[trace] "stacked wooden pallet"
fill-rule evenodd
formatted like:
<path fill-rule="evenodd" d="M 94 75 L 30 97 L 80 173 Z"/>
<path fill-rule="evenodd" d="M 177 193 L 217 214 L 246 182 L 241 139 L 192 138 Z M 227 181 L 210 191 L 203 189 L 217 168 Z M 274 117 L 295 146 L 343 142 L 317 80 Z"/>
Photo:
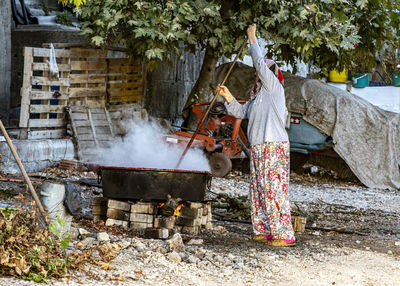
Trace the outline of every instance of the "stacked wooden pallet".
<path fill-rule="evenodd" d="M 104 50 L 83 48 L 70 48 L 54 49 L 59 71 L 59 78 L 50 77 L 49 63 L 50 53 L 50 48 L 37 48 L 25 47 L 24 52 L 24 68 L 23 85 L 21 90 L 20 139 L 62 138 L 66 135 L 67 119 L 66 106 L 77 106 L 91 108 L 104 108 L 112 110 L 118 110 L 135 107 L 142 106 L 142 98 L 144 93 L 145 77 L 145 72 L 143 65 L 130 61 L 124 53 L 120 53 L 119 58 L 111 57 L 108 51 Z"/>
<path fill-rule="evenodd" d="M 210 203 L 202 203 L 186 202 L 181 209 L 181 214 L 176 217 L 169 217 L 157 215 L 157 210 L 156 203 L 152 202 L 129 202 L 103 198 L 96 198 L 93 202 L 93 208 L 92 210 L 95 222 L 104 219 L 107 226 L 120 226 L 124 228 L 129 228 L 139 230 L 155 228 L 162 229 L 167 229 L 170 235 L 177 232 L 193 235 L 198 234 L 202 228 L 208 229 L 212 229 L 212 216 Z M 165 232 L 159 232 L 162 234 Z"/>
<path fill-rule="evenodd" d="M 71 71 L 70 59 L 71 51 L 67 50 L 55 50 L 55 56 L 58 62 L 59 78 L 51 78 L 49 66 L 48 62 L 50 58 L 50 49 L 25 47 L 24 52 L 24 66 L 23 85 L 21 91 L 21 104 L 20 121 L 19 126 L 21 130 L 20 137 L 24 139 L 61 138 L 65 136 L 66 132 L 66 123 L 65 108 L 67 105 L 69 96 L 68 91 L 70 84 L 70 80 L 69 76 Z"/>

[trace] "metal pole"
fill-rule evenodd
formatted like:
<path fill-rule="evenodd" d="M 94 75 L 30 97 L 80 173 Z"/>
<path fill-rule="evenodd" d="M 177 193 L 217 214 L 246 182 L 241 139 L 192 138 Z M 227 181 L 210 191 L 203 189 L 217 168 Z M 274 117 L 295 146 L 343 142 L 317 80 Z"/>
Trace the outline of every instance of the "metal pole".
<path fill-rule="evenodd" d="M 36 193 L 28 176 L 17 153 L 14 147 L 12 142 L 9 137 L 7 132 L 1 120 L 0 121 L 0 128 L 3 134 L 12 153 L 19 167 L 21 172 L 23 175 L 31 193 L 40 211 L 44 216 L 46 213 Z"/>
<path fill-rule="evenodd" d="M 179 160 L 176 166 L 176 170 L 178 168 L 187 152 L 192 144 L 199 131 L 210 111 L 217 99 L 219 94 L 220 93 L 216 92 L 215 93 L 214 97 L 205 113 L 204 114 L 201 120 L 198 124 L 196 130 L 193 134 L 189 142 Z M 228 78 L 243 49 L 247 42 L 247 39 L 245 39 L 229 69 L 225 77 L 220 85 L 224 85 Z"/>

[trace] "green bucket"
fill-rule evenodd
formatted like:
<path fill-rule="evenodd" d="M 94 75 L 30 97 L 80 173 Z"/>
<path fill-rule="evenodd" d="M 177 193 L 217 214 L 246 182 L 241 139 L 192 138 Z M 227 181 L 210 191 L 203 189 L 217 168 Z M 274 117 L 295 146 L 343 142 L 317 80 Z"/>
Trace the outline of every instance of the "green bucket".
<path fill-rule="evenodd" d="M 369 86 L 370 78 L 370 74 L 368 73 L 355 73 L 353 76 L 353 87 L 365 87 Z"/>
<path fill-rule="evenodd" d="M 397 73 L 393 72 L 392 75 L 392 85 L 395 86 L 400 86 L 400 73 Z"/>

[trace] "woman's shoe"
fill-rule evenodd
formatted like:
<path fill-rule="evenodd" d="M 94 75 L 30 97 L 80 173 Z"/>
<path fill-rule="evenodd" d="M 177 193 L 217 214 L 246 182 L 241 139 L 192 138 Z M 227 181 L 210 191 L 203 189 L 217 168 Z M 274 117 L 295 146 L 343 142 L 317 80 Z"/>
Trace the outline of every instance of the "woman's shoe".
<path fill-rule="evenodd" d="M 296 246 L 295 240 L 287 240 L 279 239 L 276 239 L 268 241 L 268 245 L 275 247 L 291 247 Z"/>
<path fill-rule="evenodd" d="M 267 238 L 268 236 L 263 235 L 259 234 L 258 235 L 254 235 L 252 239 L 255 241 L 264 242 L 268 242 L 271 240 Z"/>

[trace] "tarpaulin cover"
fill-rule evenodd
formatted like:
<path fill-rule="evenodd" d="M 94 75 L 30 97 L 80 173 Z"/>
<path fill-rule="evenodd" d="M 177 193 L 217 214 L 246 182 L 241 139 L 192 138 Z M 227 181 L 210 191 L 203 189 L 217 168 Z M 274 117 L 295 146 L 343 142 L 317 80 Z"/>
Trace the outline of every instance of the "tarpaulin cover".
<path fill-rule="evenodd" d="M 295 112 L 303 115 L 303 119 L 314 126 L 323 133 L 332 137 L 335 151 L 348 165 L 361 182 L 370 188 L 395 189 L 400 189 L 400 114 L 383 110 L 373 105 L 360 97 L 317 80 L 312 80 L 284 73 L 286 102 L 289 112 Z M 226 85 L 235 97 L 245 99 L 247 93 L 253 82 L 242 82 L 254 73 L 253 68 L 241 65 L 234 69 Z M 215 85 L 226 75 L 227 64 L 218 67 Z"/>

